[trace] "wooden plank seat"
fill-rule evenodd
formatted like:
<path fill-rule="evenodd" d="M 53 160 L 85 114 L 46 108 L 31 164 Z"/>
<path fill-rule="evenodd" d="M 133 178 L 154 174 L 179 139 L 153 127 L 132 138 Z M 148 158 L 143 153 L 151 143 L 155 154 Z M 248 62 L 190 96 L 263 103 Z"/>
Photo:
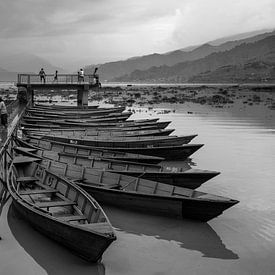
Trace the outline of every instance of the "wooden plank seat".
<path fill-rule="evenodd" d="M 29 182 L 33 182 L 37 181 L 37 178 L 33 177 L 18 177 L 17 180 L 17 182 L 22 182 L 20 183 Z"/>
<path fill-rule="evenodd" d="M 39 158 L 32 157 L 20 156 L 16 156 L 13 161 L 13 164 L 21 164 L 30 163 L 36 161 L 41 161 L 41 159 Z"/>
<path fill-rule="evenodd" d="M 23 151 L 21 152 L 28 152 L 32 153 L 37 152 L 37 149 L 33 148 L 30 148 L 17 146 L 14 148 L 17 150 Z"/>
<path fill-rule="evenodd" d="M 62 216 L 56 217 L 59 219 L 66 222 L 73 221 L 79 221 L 88 219 L 85 217 L 87 216 L 81 215 L 71 215 L 69 216 Z"/>
<path fill-rule="evenodd" d="M 98 232 L 103 233 L 108 233 L 112 232 L 112 230 L 109 223 L 105 222 L 100 222 L 102 223 L 94 223 L 86 224 L 82 224 L 80 225 L 87 227 L 85 228 L 91 229 Z"/>
<path fill-rule="evenodd" d="M 35 190 L 30 190 L 22 191 L 21 190 L 20 195 L 29 195 L 40 194 L 55 193 L 59 191 L 55 189 L 37 189 Z"/>
<path fill-rule="evenodd" d="M 76 205 L 76 202 L 70 201 L 51 201 L 47 202 L 39 202 L 35 203 L 35 207 L 36 206 L 40 208 L 45 208 L 54 207 L 65 206 Z"/>

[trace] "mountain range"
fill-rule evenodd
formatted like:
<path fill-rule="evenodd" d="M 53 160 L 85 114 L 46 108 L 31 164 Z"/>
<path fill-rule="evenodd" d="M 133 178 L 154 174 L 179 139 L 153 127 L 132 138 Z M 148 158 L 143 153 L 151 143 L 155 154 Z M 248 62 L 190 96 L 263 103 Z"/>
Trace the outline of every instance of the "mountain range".
<path fill-rule="evenodd" d="M 263 39 L 270 36 L 275 35 L 275 31 L 263 33 L 250 37 L 238 40 L 229 41 L 224 38 L 219 40 L 211 41 L 208 43 L 198 46 L 190 47 L 180 50 L 178 50 L 163 54 L 158 54 L 156 53 L 139 57 L 132 58 L 125 60 L 113 62 L 106 63 L 101 65 L 93 65 L 85 67 L 85 72 L 92 73 L 95 66 L 99 67 L 99 71 L 101 80 L 114 81 L 135 81 L 135 77 L 126 77 L 126 75 L 130 76 L 131 73 L 137 70 L 140 71 L 147 71 L 149 69 L 148 73 L 155 69 L 155 67 L 166 66 L 173 66 L 179 63 L 184 62 L 197 60 L 205 57 L 213 53 L 224 52 L 232 49 L 235 47 L 244 43 L 252 43 Z M 244 33 L 243 35 L 234 36 L 237 37 L 245 37 Z M 230 37 L 226 39 L 233 39 L 234 37 Z M 219 41 L 224 43 L 219 44 L 218 45 Z"/>
<path fill-rule="evenodd" d="M 156 53 L 103 64 L 91 65 L 84 67 L 85 74 L 92 74 L 95 67 L 99 67 L 99 73 L 101 82 L 108 81 L 125 82 L 207 82 L 254 81 L 272 81 L 274 78 L 274 45 L 275 30 L 262 30 L 246 33 L 238 34 L 230 37 L 226 37 L 211 41 L 202 45 L 191 46 L 162 54 Z M 7 56 L 0 52 L 0 80 L 11 81 L 15 81 L 18 73 L 22 72 L 29 73 L 37 73 L 42 66 L 48 74 L 52 74 L 57 70 L 61 73 L 67 73 L 64 69 L 51 64 L 41 57 L 31 54 L 22 53 Z"/>
<path fill-rule="evenodd" d="M 266 70 L 273 70 L 275 63 L 275 35 L 273 35 L 251 43 L 243 43 L 229 50 L 217 52 L 210 54 L 205 57 L 190 61 L 181 62 L 171 66 L 164 65 L 157 67 L 152 67 L 147 70 L 136 70 L 131 73 L 114 79 L 115 81 L 154 82 L 198 82 L 199 79 L 203 79 L 204 81 L 209 82 L 207 79 L 207 75 L 211 77 L 215 82 L 219 82 L 219 79 L 213 79 L 214 71 L 218 77 L 223 72 L 225 75 L 230 65 L 232 70 L 235 67 L 246 69 L 250 66 L 246 66 L 247 63 L 260 64 L 266 64 Z M 270 74 L 263 78 L 266 81 L 272 80 Z M 255 82 L 258 77 L 255 70 L 254 74 Z"/>
<path fill-rule="evenodd" d="M 21 54 L 7 55 L 0 55 L 0 80 L 11 81 L 15 81 L 17 77 L 17 73 L 33 73 L 37 74 L 41 68 L 44 68 L 45 72 L 49 74 L 53 74 L 57 69 L 61 73 L 67 73 L 64 69 L 53 65 L 44 59 L 38 56 L 32 54 L 20 53 Z"/>

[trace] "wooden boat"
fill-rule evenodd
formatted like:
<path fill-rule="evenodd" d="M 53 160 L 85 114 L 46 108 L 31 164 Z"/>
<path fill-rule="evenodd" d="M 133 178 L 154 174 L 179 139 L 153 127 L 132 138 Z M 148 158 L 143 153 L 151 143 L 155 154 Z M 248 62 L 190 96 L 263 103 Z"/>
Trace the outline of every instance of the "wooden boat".
<path fill-rule="evenodd" d="M 135 154 L 140 154 L 152 156 L 155 156 L 163 158 L 166 160 L 184 160 L 190 156 L 202 147 L 203 147 L 203 144 L 182 144 L 184 145 L 176 146 L 170 146 L 148 147 L 144 147 L 128 148 L 116 147 L 115 150 L 121 152 L 127 152 Z M 103 148 L 101 147 L 95 147 L 98 148 Z"/>
<path fill-rule="evenodd" d="M 137 122 L 133 121 L 117 122 L 106 122 L 82 123 L 62 122 L 55 122 L 49 121 L 49 123 L 27 123 L 24 119 L 21 123 L 21 125 L 25 127 L 40 128 L 59 128 L 57 127 L 64 128 L 101 128 L 99 129 L 105 128 L 119 130 L 117 129 L 132 128 L 138 128 L 141 130 L 146 129 L 165 129 L 171 122 L 172 121 L 150 122 Z"/>
<path fill-rule="evenodd" d="M 55 110 L 83 110 L 98 109 L 99 105 L 92 105 L 81 107 L 83 106 L 79 106 L 73 105 L 75 106 L 69 105 L 57 105 L 53 104 L 49 105 L 43 104 L 37 104 L 36 102 L 32 108 L 38 109 Z"/>
<path fill-rule="evenodd" d="M 122 148 L 158 147 L 165 146 L 176 146 L 189 143 L 193 139 L 198 135 L 178 136 L 156 136 L 150 137 L 152 136 L 138 137 L 119 137 L 97 136 L 84 136 L 78 138 L 74 136 L 66 136 L 54 134 L 43 134 L 37 133 L 34 137 L 38 138 L 57 141 L 65 143 L 70 143 L 89 146 L 95 147 Z"/>
<path fill-rule="evenodd" d="M 87 118 L 95 116 L 107 114 L 112 113 L 120 113 L 124 111 L 125 109 L 125 107 L 118 107 L 116 108 L 110 108 L 103 110 L 104 109 L 98 110 L 99 109 L 85 111 L 79 112 L 78 110 L 72 111 L 42 111 L 26 109 L 26 114 L 42 116 L 47 115 L 55 115 L 57 114 L 61 116 L 68 117 L 75 116 L 75 118 Z"/>
<path fill-rule="evenodd" d="M 155 164 L 159 163 L 164 160 L 164 158 L 152 156 L 137 154 L 131 154 L 124 152 L 119 152 L 112 150 L 107 150 L 94 148 L 90 148 L 86 146 L 76 145 L 52 141 L 43 140 L 28 136 L 25 140 L 28 144 L 28 145 L 33 147 L 34 149 L 39 148 L 44 150 L 48 150 L 63 153 L 75 155 L 104 158 L 118 160 L 137 162 L 144 163 L 150 163 Z"/>
<path fill-rule="evenodd" d="M 76 120 L 73 116 L 69 118 L 71 119 L 66 119 L 65 117 L 61 117 L 58 115 L 54 116 L 46 116 L 42 117 L 34 116 L 24 116 L 24 118 L 23 118 L 25 122 L 34 123 L 47 124 L 45 125 L 51 124 L 55 124 L 55 123 L 59 124 L 64 122 L 67 123 L 76 123 L 81 124 L 86 123 L 76 118 Z M 125 113 L 120 113 L 113 116 L 109 116 L 108 114 L 105 118 L 105 116 L 96 116 L 87 123 L 98 123 L 105 122 L 103 123 L 110 122 L 123 122 L 127 120 L 131 115 L 133 113 L 127 112 Z"/>
<path fill-rule="evenodd" d="M 162 129 L 154 128 L 152 130 L 150 126 L 136 127 L 129 127 L 119 128 L 111 127 L 113 128 L 102 127 L 104 128 L 96 127 L 92 127 L 88 128 L 82 127 L 74 127 L 68 128 L 61 127 L 57 125 L 44 125 L 37 127 L 37 125 L 33 124 L 31 124 L 21 123 L 22 127 L 22 129 L 26 132 L 30 131 L 35 132 L 50 132 L 53 130 L 58 130 L 63 131 L 63 130 L 67 131 L 71 130 L 72 131 L 78 131 L 89 134 L 89 132 L 93 132 L 97 131 L 104 132 L 132 132 L 137 131 L 166 130 L 171 130 L 169 129 Z"/>
<path fill-rule="evenodd" d="M 83 136 L 106 136 L 111 137 L 122 136 L 130 136 L 134 137 L 143 136 L 167 136 L 171 134 L 174 130 L 175 129 L 159 129 L 151 130 L 121 131 L 123 130 L 115 131 L 108 131 L 107 129 L 103 130 L 98 130 L 81 128 L 77 129 L 71 129 L 69 128 L 60 130 L 58 129 L 45 129 L 47 130 L 40 129 L 38 130 L 34 128 L 26 128 L 28 129 L 23 129 L 23 132 L 29 135 L 35 135 L 38 133 L 45 135 L 46 134 L 56 134 L 66 136 L 82 137 Z"/>
<path fill-rule="evenodd" d="M 196 219 L 201 221 L 206 222 L 218 216 L 225 210 L 238 203 L 238 201 L 227 198 L 193 190 L 148 180 L 112 173 L 78 165 L 74 165 L 43 159 L 40 164 L 48 171 L 61 176 L 72 180 L 93 196 L 96 200 L 106 204 L 110 204 L 116 206 L 148 213 L 152 213 L 172 217 Z M 67 188 L 63 188 L 63 194 L 66 193 Z M 41 173 L 39 178 L 44 178 Z"/>
<path fill-rule="evenodd" d="M 50 140 L 39 139 L 32 136 L 26 136 L 26 141 L 34 146 L 38 146 L 48 150 L 58 150 L 58 152 L 64 152 L 72 154 L 91 155 L 91 154 L 102 157 L 110 158 L 114 158 L 122 160 L 138 162 L 154 163 L 158 163 L 162 160 L 183 160 L 189 157 L 203 146 L 203 144 L 187 144 L 179 146 L 173 146 L 155 147 L 147 148 L 143 147 L 137 148 L 125 148 L 117 147 L 113 149 L 106 147 L 94 147 L 82 145 L 75 144 L 71 144 Z M 132 155 L 129 155 L 128 152 L 131 152 Z M 120 155 L 122 152 L 124 155 Z M 156 159 L 151 157 L 157 157 Z M 146 154 L 147 158 L 144 156 Z"/>
<path fill-rule="evenodd" d="M 18 144 L 23 146 L 16 147 L 15 150 L 20 153 L 35 157 L 39 157 L 56 161 L 71 164 L 80 165 L 110 172 L 118 173 L 131 176 L 152 180 L 173 185 L 194 189 L 198 188 L 204 182 L 220 174 L 219 172 L 197 169 L 179 168 L 171 167 L 169 168 L 158 165 L 148 164 L 143 164 L 135 162 L 129 162 L 99 158 L 93 158 L 85 156 L 70 155 L 47 150 L 33 150 L 33 148 L 28 148 L 28 144 L 19 140 Z"/>
<path fill-rule="evenodd" d="M 59 114 L 47 115 L 42 115 L 40 116 L 36 115 L 32 115 L 26 114 L 23 118 L 26 120 L 41 120 L 43 121 L 51 119 L 51 120 L 62 121 L 70 121 L 82 123 L 91 122 L 98 119 L 116 119 L 114 118 L 118 119 L 129 118 L 132 113 L 133 112 L 125 112 L 121 113 L 109 113 L 111 114 L 93 116 L 92 119 L 87 119 L 75 118 L 75 116 L 73 115 L 68 118 L 69 117 L 60 116 Z"/>
<path fill-rule="evenodd" d="M 37 159 L 29 157 L 17 156 L 13 160 L 9 173 L 8 182 L 8 189 L 13 199 L 13 203 L 17 212 L 37 230 L 65 246 L 69 248 L 71 251 L 87 261 L 96 262 L 100 260 L 104 252 L 108 247 L 116 238 L 114 231 L 106 215 L 98 203 L 92 197 L 79 187 L 65 179 L 58 176 L 36 163 Z"/>

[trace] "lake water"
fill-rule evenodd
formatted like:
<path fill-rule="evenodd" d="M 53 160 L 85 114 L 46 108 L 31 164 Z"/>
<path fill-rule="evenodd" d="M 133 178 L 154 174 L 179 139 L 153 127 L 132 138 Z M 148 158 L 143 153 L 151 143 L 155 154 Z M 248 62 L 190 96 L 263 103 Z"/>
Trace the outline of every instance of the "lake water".
<path fill-rule="evenodd" d="M 261 106 L 238 106 L 220 109 L 198 105 L 187 104 L 185 105 L 160 105 L 152 110 L 137 108 L 139 110 L 130 118 L 160 117 L 160 120 L 171 120 L 170 128 L 176 128 L 175 135 L 199 134 L 191 143 L 205 143 L 203 147 L 192 156 L 191 164 L 197 168 L 221 171 L 220 175 L 201 186 L 199 190 L 237 199 L 241 202 L 225 212 L 220 216 L 207 223 L 202 223 L 185 220 L 177 220 L 132 212 L 126 210 L 103 206 L 111 222 L 116 229 L 117 239 L 104 254 L 101 264 L 94 265 L 88 264 L 34 230 L 16 215 L 11 207 L 3 214 L 14 237 L 22 248 L 19 252 L 14 253 L 15 259 L 0 260 L 0 274 L 68 274 L 145 275 L 216 274 L 275 274 L 275 111 Z M 0 231 L 3 239 L 0 243 L 0 251 L 2 256 L 5 243 L 5 235 Z M 176 111 L 163 115 L 163 108 Z M 173 164 L 178 166 L 183 164 L 178 162 Z M 4 263 L 5 269 L 1 269 Z"/>

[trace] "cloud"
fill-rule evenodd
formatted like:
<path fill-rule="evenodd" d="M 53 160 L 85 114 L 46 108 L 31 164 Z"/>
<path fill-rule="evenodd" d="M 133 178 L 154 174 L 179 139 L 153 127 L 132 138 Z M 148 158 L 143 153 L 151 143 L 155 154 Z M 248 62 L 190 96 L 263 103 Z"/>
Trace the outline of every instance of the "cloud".
<path fill-rule="evenodd" d="M 171 39 L 175 45 L 187 46 L 193 44 L 197 44 L 206 42 L 210 40 L 234 34 L 262 29 L 275 27 L 275 0 L 233 0 L 229 1 L 213 0 L 203 1 L 205 0 L 193 0 L 185 3 L 177 10 L 175 22 L 175 27 Z"/>
<path fill-rule="evenodd" d="M 274 0 L 184 0 L 100 0 L 7 0 L 0 0 L 0 40 L 2 52 L 27 52 L 36 54 L 47 58 L 52 62 L 64 63 L 68 59 L 76 60 L 80 59 L 92 63 L 103 62 L 156 52 L 164 52 L 194 44 L 203 43 L 210 40 L 233 34 L 275 26 L 275 4 Z"/>

